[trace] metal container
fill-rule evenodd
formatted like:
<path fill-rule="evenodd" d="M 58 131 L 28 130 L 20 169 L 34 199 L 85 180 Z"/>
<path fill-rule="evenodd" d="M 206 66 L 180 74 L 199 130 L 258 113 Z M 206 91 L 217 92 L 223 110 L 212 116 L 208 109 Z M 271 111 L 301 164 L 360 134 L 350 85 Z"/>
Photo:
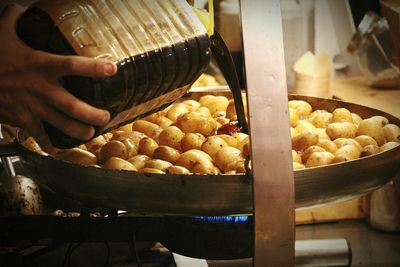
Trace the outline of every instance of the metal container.
<path fill-rule="evenodd" d="M 20 155 L 21 162 L 25 170 L 24 174 L 35 179 L 40 185 L 62 196 L 76 200 L 88 207 L 106 207 L 141 212 L 148 214 L 213 215 L 252 214 L 252 201 L 251 174 L 241 175 L 183 175 L 139 173 L 121 170 L 110 170 L 87 166 L 82 166 L 59 160 L 49 156 L 40 155 L 25 148 L 19 143 L 0 146 L 0 155 Z M 296 208 L 306 208 L 345 200 L 371 192 L 381 187 L 393 178 L 400 169 L 400 146 L 393 149 L 352 161 L 294 171 L 295 186 Z M 400 119 L 381 111 L 363 106 L 336 100 L 304 96 L 291 95 L 289 99 L 300 99 L 308 101 L 315 109 L 324 109 L 331 112 L 336 108 L 344 107 L 364 118 L 379 115 L 387 117 L 392 123 L 400 125 Z M 204 94 L 231 94 L 226 87 L 205 89 L 200 92 L 193 92 L 189 98 L 194 99 Z"/>

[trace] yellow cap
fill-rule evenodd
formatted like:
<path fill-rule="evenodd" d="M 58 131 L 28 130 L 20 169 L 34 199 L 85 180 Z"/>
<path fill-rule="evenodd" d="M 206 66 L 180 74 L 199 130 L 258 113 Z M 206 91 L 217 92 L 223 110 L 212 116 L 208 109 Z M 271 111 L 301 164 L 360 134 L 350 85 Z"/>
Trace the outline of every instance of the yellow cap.
<path fill-rule="evenodd" d="M 209 11 L 208 14 L 205 10 L 196 8 L 197 7 L 193 7 L 193 10 L 199 19 L 206 29 L 209 36 L 212 36 L 214 33 L 214 11 L 213 0 L 208 0 L 208 7 Z"/>

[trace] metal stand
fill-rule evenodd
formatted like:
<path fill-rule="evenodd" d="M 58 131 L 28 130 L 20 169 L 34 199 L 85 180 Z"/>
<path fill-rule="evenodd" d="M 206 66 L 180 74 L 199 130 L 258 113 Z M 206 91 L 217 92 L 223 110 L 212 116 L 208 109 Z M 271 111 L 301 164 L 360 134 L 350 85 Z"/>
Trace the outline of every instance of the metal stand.
<path fill-rule="evenodd" d="M 247 92 L 249 115 L 250 136 L 252 151 L 254 231 L 254 254 L 253 265 L 257 267 L 294 266 L 294 242 L 295 238 L 294 217 L 294 183 L 292 167 L 290 133 L 288 118 L 288 103 L 283 45 L 281 10 L 279 0 L 242 0 L 241 5 L 241 16 L 247 87 Z"/>

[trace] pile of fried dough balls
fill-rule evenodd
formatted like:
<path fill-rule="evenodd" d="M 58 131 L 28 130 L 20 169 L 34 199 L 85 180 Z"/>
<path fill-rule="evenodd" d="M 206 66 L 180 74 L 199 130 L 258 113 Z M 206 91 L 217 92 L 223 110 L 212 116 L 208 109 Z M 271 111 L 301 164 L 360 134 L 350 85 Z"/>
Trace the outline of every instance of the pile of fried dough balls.
<path fill-rule="evenodd" d="M 400 129 L 397 125 L 389 123 L 388 118 L 381 116 L 374 116 L 369 118 L 363 119 L 358 115 L 345 108 L 337 108 L 331 113 L 324 110 L 317 110 L 313 111 L 311 105 L 305 101 L 299 100 L 291 100 L 289 105 L 292 145 L 293 169 L 302 169 L 306 167 L 313 167 L 322 166 L 330 164 L 344 162 L 375 154 L 395 147 L 400 145 Z"/>
<path fill-rule="evenodd" d="M 82 165 L 91 165 L 109 169 L 120 169 L 146 173 L 197 174 L 228 174 L 245 173 L 245 159 L 249 157 L 249 138 L 247 134 L 237 132 L 225 134 L 216 134 L 219 128 L 237 119 L 233 100 L 223 96 L 205 95 L 197 100 L 188 100 L 174 104 L 166 109 L 134 122 L 108 133 L 98 136 L 86 144 L 76 148 L 61 151 L 54 157 Z M 364 119 L 345 108 L 338 108 L 331 112 L 323 110 L 312 110 L 311 104 L 301 100 L 290 100 L 289 104 L 293 165 L 294 170 L 343 162 L 378 153 L 400 145 L 400 128 L 396 125 L 390 123 L 386 117 L 376 116 Z"/>
<path fill-rule="evenodd" d="M 108 169 L 120 169 L 146 173 L 197 174 L 226 174 L 245 173 L 245 160 L 249 155 L 249 138 L 247 134 L 237 132 L 230 134 L 217 134 L 218 129 L 222 126 L 237 119 L 233 101 L 224 96 L 204 95 L 198 101 L 188 100 L 173 104 L 166 109 L 153 114 L 143 119 L 137 120 L 120 128 L 99 136 L 87 143 L 78 147 L 61 151 L 56 154 L 56 158 L 79 164 L 97 166 Z"/>

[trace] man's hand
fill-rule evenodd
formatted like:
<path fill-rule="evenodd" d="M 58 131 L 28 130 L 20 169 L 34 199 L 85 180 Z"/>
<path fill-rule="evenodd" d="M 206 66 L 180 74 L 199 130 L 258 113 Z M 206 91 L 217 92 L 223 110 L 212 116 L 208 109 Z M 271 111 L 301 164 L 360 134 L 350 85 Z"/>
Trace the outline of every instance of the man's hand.
<path fill-rule="evenodd" d="M 31 49 L 20 40 L 16 33 L 17 21 L 25 9 L 17 5 L 9 5 L 0 16 L 0 36 L 2 36 L 0 43 L 1 58 L 0 65 L 0 121 L 23 129 L 33 136 L 45 151 L 49 151 L 53 149 L 40 121 L 46 121 L 70 136 L 82 140 L 88 140 L 94 135 L 94 127 L 89 125 L 104 125 L 110 120 L 110 114 L 106 111 L 91 106 L 75 97 L 68 92 L 59 84 L 58 79 L 63 76 L 70 75 L 75 75 L 93 77 L 105 77 L 115 75 L 117 68 L 113 61 L 75 56 L 59 56 Z"/>

